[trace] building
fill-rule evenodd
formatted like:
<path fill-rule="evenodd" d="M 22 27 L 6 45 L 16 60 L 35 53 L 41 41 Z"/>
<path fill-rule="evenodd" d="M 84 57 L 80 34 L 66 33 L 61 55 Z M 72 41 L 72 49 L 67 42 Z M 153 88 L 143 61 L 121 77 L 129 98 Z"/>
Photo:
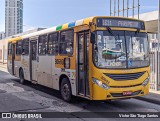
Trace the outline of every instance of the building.
<path fill-rule="evenodd" d="M 150 32 L 149 36 L 149 40 L 152 41 L 158 41 L 158 15 L 159 15 L 158 11 L 153 11 L 145 13 L 139 15 L 140 18 L 138 19 L 144 20 L 146 23 L 146 28 L 148 32 L 149 34 Z M 135 17 L 136 18 L 138 18 L 137 14 Z"/>
<path fill-rule="evenodd" d="M 146 23 L 146 28 L 148 32 L 148 36 L 150 43 L 149 41 L 150 47 L 150 71 L 151 69 L 150 78 L 150 89 L 153 90 L 160 90 L 160 62 L 159 64 L 160 58 L 160 51 L 158 37 L 158 30 L 159 32 L 158 28 L 160 27 L 158 20 L 159 22 L 159 11 L 151 11 L 153 12 L 149 12 L 141 14 L 140 15 L 140 19 L 145 21 Z M 136 15 L 135 17 L 137 17 Z"/>
<path fill-rule="evenodd" d="M 158 32 L 158 13 L 159 15 L 158 11 L 152 11 L 150 12 L 144 13 L 139 15 L 139 19 L 146 21 L 147 26 L 146 26 L 148 31 L 151 32 Z M 135 17 L 136 18 L 138 18 L 137 14 Z"/>
<path fill-rule="evenodd" d="M 5 32 L 0 32 L 0 40 L 1 40 L 5 38 Z"/>
<path fill-rule="evenodd" d="M 18 34 L 23 32 L 23 0 L 5 0 L 5 31 L 6 37 L 8 37 L 12 35 Z"/>
<path fill-rule="evenodd" d="M 146 28 L 148 32 L 148 36 L 150 43 L 150 49 L 153 50 L 157 49 L 158 45 L 158 14 L 159 16 L 158 11 L 152 11 L 150 12 L 144 13 L 139 15 L 139 19 L 142 20 L 144 20 L 146 23 Z M 138 18 L 138 15 L 135 15 L 135 18 Z"/>

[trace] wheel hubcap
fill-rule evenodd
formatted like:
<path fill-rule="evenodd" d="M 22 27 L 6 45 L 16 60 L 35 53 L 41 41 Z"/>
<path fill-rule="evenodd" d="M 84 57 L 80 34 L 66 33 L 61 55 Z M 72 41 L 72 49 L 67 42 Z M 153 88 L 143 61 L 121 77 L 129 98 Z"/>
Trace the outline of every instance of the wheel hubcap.
<path fill-rule="evenodd" d="M 66 83 L 63 87 L 63 90 L 62 88 L 64 98 L 67 99 L 69 96 L 69 91 L 70 93 L 69 88 L 69 87 Z"/>

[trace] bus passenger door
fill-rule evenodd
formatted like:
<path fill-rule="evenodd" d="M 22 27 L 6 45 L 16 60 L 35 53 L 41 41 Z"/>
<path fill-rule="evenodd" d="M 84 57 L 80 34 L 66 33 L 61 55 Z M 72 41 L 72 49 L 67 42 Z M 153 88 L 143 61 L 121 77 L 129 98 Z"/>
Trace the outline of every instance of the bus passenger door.
<path fill-rule="evenodd" d="M 33 81 L 37 81 L 37 42 L 35 39 L 34 41 L 30 41 L 30 80 Z"/>
<path fill-rule="evenodd" d="M 16 49 L 15 51 L 16 44 L 12 44 L 12 75 L 15 75 L 15 53 Z"/>
<path fill-rule="evenodd" d="M 89 74 L 88 71 L 89 65 L 88 61 L 89 61 L 88 57 L 89 45 L 89 33 L 87 32 L 82 32 L 78 34 L 78 94 L 85 97 L 89 97 L 89 82 L 88 78 Z"/>

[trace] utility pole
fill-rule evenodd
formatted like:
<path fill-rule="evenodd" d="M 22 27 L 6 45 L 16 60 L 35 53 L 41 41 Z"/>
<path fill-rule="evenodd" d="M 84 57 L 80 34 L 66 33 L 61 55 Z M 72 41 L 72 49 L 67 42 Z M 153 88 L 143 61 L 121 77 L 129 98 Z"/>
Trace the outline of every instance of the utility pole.
<path fill-rule="evenodd" d="M 135 8 L 134 4 L 134 0 L 133 0 L 132 7 L 133 11 L 132 12 L 132 16 L 134 19 L 134 9 L 135 11 L 134 7 Z"/>
<path fill-rule="evenodd" d="M 123 16 L 124 18 L 124 13 L 125 9 L 124 4 L 124 0 L 123 1 Z"/>
<path fill-rule="evenodd" d="M 112 16 L 112 0 L 110 0 L 110 16 Z"/>
<path fill-rule="evenodd" d="M 160 52 L 159 54 L 160 44 L 159 46 L 160 42 L 160 0 L 158 0 L 158 34 L 157 32 L 158 36 L 158 42 L 157 55 L 157 60 L 156 58 L 157 62 L 157 67 L 156 65 L 157 69 L 157 75 L 156 73 L 157 77 L 156 75 L 155 85 L 155 89 L 157 92 L 158 88 L 158 83 L 160 79 L 159 75 L 160 71 L 159 63 L 160 59 Z"/>
<path fill-rule="evenodd" d="M 116 1 L 118 0 L 114 0 L 114 16 L 116 16 Z"/>
<path fill-rule="evenodd" d="M 127 0 L 127 18 L 129 16 L 128 11 L 129 13 L 129 0 Z"/>
<path fill-rule="evenodd" d="M 159 44 L 160 42 L 160 0 L 158 2 L 158 42 Z M 158 43 L 158 49 L 159 51 L 160 47 Z"/>
<path fill-rule="evenodd" d="M 139 0 L 138 1 L 138 18 L 139 20 L 140 9 L 140 5 Z"/>
<path fill-rule="evenodd" d="M 125 16 L 129 17 L 129 11 L 133 10 L 132 11 L 131 15 L 133 19 L 135 17 L 135 10 L 137 10 L 137 13 L 136 14 L 138 14 L 138 18 L 139 20 L 140 8 L 140 0 L 110 0 L 110 16 L 117 16 L 115 15 L 120 16 L 121 14 L 124 18 Z M 122 13 L 122 14 L 119 13 L 123 12 Z M 132 3 L 131 5 L 129 4 Z"/>

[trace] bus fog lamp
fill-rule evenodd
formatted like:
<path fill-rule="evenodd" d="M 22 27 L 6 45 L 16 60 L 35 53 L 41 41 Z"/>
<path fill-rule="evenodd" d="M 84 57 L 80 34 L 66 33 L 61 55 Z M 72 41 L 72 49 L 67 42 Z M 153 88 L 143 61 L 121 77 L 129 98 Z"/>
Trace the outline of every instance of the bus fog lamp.
<path fill-rule="evenodd" d="M 107 91 L 110 87 L 101 81 L 98 80 L 94 78 L 92 78 L 93 82 L 94 83 L 102 88 L 106 89 Z"/>
<path fill-rule="evenodd" d="M 141 84 L 144 86 L 146 86 L 149 82 L 149 78 L 148 78 Z"/>

